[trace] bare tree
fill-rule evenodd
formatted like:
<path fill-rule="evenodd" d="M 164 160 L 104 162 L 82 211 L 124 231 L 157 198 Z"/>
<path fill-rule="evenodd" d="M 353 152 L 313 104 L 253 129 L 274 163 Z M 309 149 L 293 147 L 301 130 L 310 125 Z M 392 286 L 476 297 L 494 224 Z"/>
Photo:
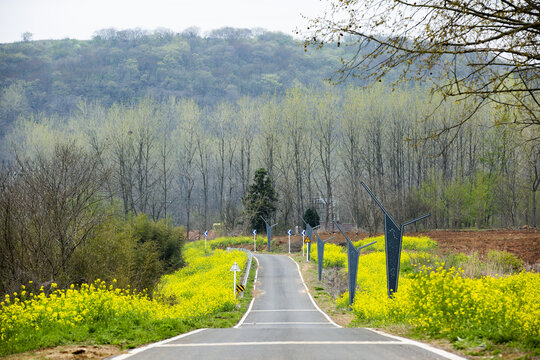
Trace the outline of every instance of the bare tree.
<path fill-rule="evenodd" d="M 398 77 L 403 80 L 438 78 L 433 88 L 444 97 L 475 98 L 475 104 L 469 111 L 469 115 L 458 119 L 444 131 L 459 126 L 468 121 L 471 115 L 485 104 L 491 102 L 515 109 L 514 116 L 506 120 L 527 127 L 540 125 L 540 104 L 538 83 L 540 74 L 540 3 L 533 1 L 523 0 L 507 1 L 503 0 L 457 1 L 435 0 L 404 1 L 400 0 L 371 0 L 367 1 L 349 0 L 329 0 L 329 10 L 322 16 L 311 19 L 305 34 L 305 46 L 312 45 L 320 47 L 330 44 L 345 45 L 356 47 L 357 51 L 344 58 L 334 80 L 340 81 L 351 75 L 365 79 L 380 79 L 395 69 Z M 531 134 L 534 139 L 539 137 L 538 132 Z"/>
<path fill-rule="evenodd" d="M 91 237 L 102 221 L 105 213 L 99 206 L 102 199 L 101 188 L 106 181 L 107 173 L 100 170 L 100 162 L 96 155 L 86 152 L 74 142 L 56 144 L 51 158 L 44 154 L 39 154 L 34 158 L 17 157 L 17 163 L 0 177 L 1 195 L 1 217 L 3 222 L 1 246 L 3 263 L 11 271 L 7 272 L 2 265 L 2 275 L 10 275 L 6 282 L 13 281 L 18 285 L 25 281 L 31 280 L 42 283 L 48 281 L 67 282 L 67 272 L 70 260 L 75 250 Z"/>

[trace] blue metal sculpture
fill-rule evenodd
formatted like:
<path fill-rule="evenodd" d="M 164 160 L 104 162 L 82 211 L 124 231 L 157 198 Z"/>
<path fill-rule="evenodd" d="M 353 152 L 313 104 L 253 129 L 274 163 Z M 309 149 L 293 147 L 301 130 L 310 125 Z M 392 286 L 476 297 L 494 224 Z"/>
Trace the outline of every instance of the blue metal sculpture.
<path fill-rule="evenodd" d="M 393 293 L 397 292 L 399 275 L 401 250 L 402 246 L 402 238 L 405 226 L 406 226 L 430 216 L 430 214 L 426 214 L 410 221 L 403 223 L 399 227 L 392 217 L 367 186 L 364 182 L 360 182 L 384 213 L 385 217 L 384 225 L 385 231 L 385 246 L 387 275 L 387 283 L 388 295 L 391 299 Z"/>
<path fill-rule="evenodd" d="M 320 282 L 322 278 L 323 259 L 324 257 L 324 247 L 326 243 L 327 242 L 335 237 L 335 236 L 332 237 L 325 240 L 321 240 L 317 233 L 315 231 L 315 235 L 317 238 L 317 250 L 318 270 L 318 277 Z"/>
<path fill-rule="evenodd" d="M 262 220 L 265 222 L 267 235 L 267 242 L 268 252 L 272 251 L 271 250 L 271 228 L 277 225 L 277 223 L 272 225 L 269 225 L 267 221 L 261 215 Z"/>
<path fill-rule="evenodd" d="M 357 276 L 358 266 L 358 262 L 361 249 L 367 247 L 376 243 L 376 241 L 370 243 L 359 247 L 360 248 L 356 249 L 352 242 L 347 236 L 338 223 L 334 221 L 335 224 L 347 240 L 348 268 L 349 292 L 349 305 L 353 305 L 355 295 L 356 287 Z"/>

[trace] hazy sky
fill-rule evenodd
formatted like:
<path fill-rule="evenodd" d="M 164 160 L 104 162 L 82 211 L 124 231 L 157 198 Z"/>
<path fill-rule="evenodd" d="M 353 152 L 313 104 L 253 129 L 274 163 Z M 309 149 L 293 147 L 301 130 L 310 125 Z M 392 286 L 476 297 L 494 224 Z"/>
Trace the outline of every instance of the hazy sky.
<path fill-rule="evenodd" d="M 89 39 L 96 30 L 113 27 L 119 30 L 138 27 L 149 31 L 159 27 L 165 27 L 177 32 L 192 26 L 198 27 L 205 31 L 227 26 L 243 28 L 259 27 L 292 35 L 295 28 L 305 23 L 301 15 L 312 16 L 322 14 L 327 0 L 147 0 L 0 0 L 0 43 L 21 41 L 21 33 L 28 32 L 33 34 L 33 40 L 70 38 L 79 39 Z"/>

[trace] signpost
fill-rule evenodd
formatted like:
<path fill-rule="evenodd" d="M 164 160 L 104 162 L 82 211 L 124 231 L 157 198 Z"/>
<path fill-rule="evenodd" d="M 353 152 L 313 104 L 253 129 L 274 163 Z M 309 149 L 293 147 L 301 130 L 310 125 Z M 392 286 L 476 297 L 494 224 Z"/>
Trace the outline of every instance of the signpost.
<path fill-rule="evenodd" d="M 206 231 L 204 232 L 205 244 L 205 251 L 207 247 L 207 239 L 208 231 Z"/>
<path fill-rule="evenodd" d="M 256 252 L 256 233 L 257 233 L 256 229 L 253 229 L 253 233 L 254 247 L 254 252 Z"/>
<path fill-rule="evenodd" d="M 306 233 L 306 231 L 304 228 L 301 233 L 302 235 L 302 256 L 306 255 L 304 253 L 304 241 Z"/>
<path fill-rule="evenodd" d="M 270 252 L 271 248 L 271 228 L 277 225 L 277 223 L 272 225 L 269 225 L 267 221 L 261 215 L 261 217 L 265 223 L 267 232 L 267 242 L 268 252 Z"/>
<path fill-rule="evenodd" d="M 241 271 L 241 270 L 238 265 L 235 261 L 231 268 L 231 269 L 229 270 L 234 272 L 234 280 L 233 291 L 233 295 L 236 296 L 236 272 Z"/>
<path fill-rule="evenodd" d="M 313 238 L 313 230 L 319 227 L 321 225 L 318 225 L 313 228 L 312 228 L 310 224 L 308 224 L 302 217 L 302 221 L 305 223 L 306 227 L 307 236 L 308 240 Z M 311 244 L 311 240 L 308 242 L 307 243 L 307 260 L 309 260 L 310 256 Z"/>
<path fill-rule="evenodd" d="M 322 277 L 323 260 L 324 254 L 324 247 L 326 243 L 330 240 L 336 236 L 334 236 L 325 240 L 321 240 L 317 233 L 315 231 L 315 234 L 317 238 L 317 247 L 318 273 L 319 281 L 321 281 Z"/>
<path fill-rule="evenodd" d="M 376 241 L 370 243 L 360 247 L 356 249 L 352 242 L 347 236 L 338 223 L 334 221 L 341 233 L 343 234 L 347 241 L 348 266 L 349 294 L 349 306 L 353 305 L 355 295 L 356 287 L 357 276 L 358 266 L 358 262 L 361 249 L 367 247 L 376 243 Z"/>
<path fill-rule="evenodd" d="M 381 209 L 385 216 L 384 226 L 385 230 L 385 248 L 386 256 L 387 278 L 387 284 L 388 296 L 392 299 L 392 294 L 397 291 L 400 265 L 400 260 L 402 244 L 402 238 L 405 226 L 406 226 L 430 216 L 430 214 L 426 214 L 410 221 L 408 221 L 398 226 L 392 217 L 363 181 L 362 185 Z"/>
<path fill-rule="evenodd" d="M 308 245 L 312 242 L 311 241 L 309 237 L 306 237 L 305 241 L 304 241 L 306 244 L 306 261 L 309 261 L 309 250 L 307 250 L 311 247 Z"/>
<path fill-rule="evenodd" d="M 291 253 L 290 248 L 290 239 L 292 232 L 290 228 L 287 233 L 288 235 L 288 250 L 289 254 Z"/>

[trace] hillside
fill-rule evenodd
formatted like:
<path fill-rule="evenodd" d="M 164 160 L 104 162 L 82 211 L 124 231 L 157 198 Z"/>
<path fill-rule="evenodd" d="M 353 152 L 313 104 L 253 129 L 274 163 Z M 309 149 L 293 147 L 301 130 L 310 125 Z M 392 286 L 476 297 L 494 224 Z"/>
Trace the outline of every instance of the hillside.
<path fill-rule="evenodd" d="M 35 113 L 55 114 L 61 116 L 69 115 L 82 99 L 99 102 L 106 106 L 116 103 L 130 103 L 146 96 L 161 99 L 173 96 L 193 99 L 200 105 L 211 105 L 221 101 L 236 100 L 243 96 L 258 96 L 265 93 L 280 94 L 297 82 L 310 86 L 319 84 L 337 69 L 342 50 L 335 48 L 305 52 L 295 39 L 285 34 L 243 29 L 223 28 L 212 32 L 203 37 L 195 31 L 187 31 L 177 34 L 167 31 L 146 32 L 139 29 L 120 31 L 110 29 L 98 31 L 91 41 L 69 40 L 31 41 L 0 45 L 0 133 L 21 114 Z"/>

